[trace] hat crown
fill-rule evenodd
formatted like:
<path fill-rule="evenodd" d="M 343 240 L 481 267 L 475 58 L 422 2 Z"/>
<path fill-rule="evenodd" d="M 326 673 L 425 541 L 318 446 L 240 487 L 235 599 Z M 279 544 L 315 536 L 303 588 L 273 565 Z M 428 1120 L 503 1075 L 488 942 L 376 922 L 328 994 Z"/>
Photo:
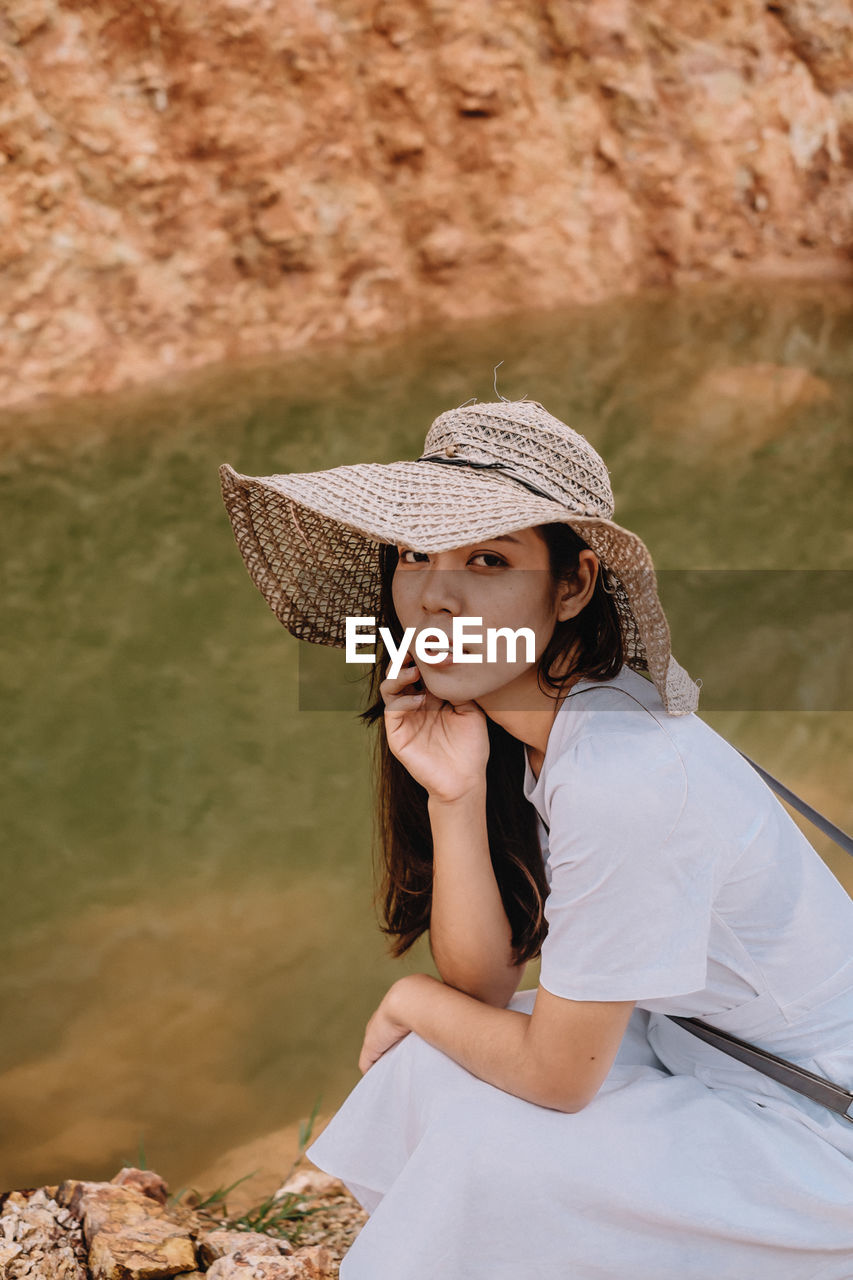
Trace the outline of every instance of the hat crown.
<path fill-rule="evenodd" d="M 494 474 L 529 482 L 557 502 L 583 515 L 612 519 L 614 503 L 608 471 L 602 459 L 583 436 L 546 411 L 539 402 L 522 400 L 468 405 L 443 412 L 432 423 L 425 439 L 424 454 L 496 467 Z"/>

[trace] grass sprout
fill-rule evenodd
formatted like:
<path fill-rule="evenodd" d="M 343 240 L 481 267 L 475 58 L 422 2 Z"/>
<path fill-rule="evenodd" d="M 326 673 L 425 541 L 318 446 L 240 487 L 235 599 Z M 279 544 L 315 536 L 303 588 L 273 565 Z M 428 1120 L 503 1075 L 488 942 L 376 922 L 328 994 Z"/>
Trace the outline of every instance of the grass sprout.
<path fill-rule="evenodd" d="M 147 1163 L 143 1140 L 143 1135 L 140 1134 L 138 1142 L 138 1153 L 135 1162 L 132 1158 L 124 1157 L 122 1161 L 124 1167 L 131 1168 L 136 1168 L 142 1170 L 147 1170 Z"/>
<path fill-rule="evenodd" d="M 299 1227 L 305 1218 L 318 1211 L 316 1207 L 307 1206 L 307 1197 L 301 1194 L 288 1192 L 281 1196 L 273 1195 L 267 1198 L 238 1217 L 229 1218 L 227 1225 L 233 1229 L 264 1233 L 292 1240 L 296 1239 L 299 1233 Z"/>
<path fill-rule="evenodd" d="M 183 1195 L 189 1191 L 193 1197 L 192 1204 L 193 1209 L 206 1212 L 216 1217 L 223 1227 L 235 1230 L 258 1232 L 296 1242 L 305 1219 L 319 1210 L 307 1204 L 308 1197 L 304 1194 L 282 1190 L 283 1185 L 287 1182 L 300 1163 L 312 1136 L 322 1101 L 322 1094 L 315 1102 L 308 1120 L 300 1122 L 298 1141 L 298 1155 L 288 1170 L 280 1177 L 280 1189 L 238 1215 L 228 1213 L 227 1196 L 239 1185 L 257 1174 L 258 1170 L 248 1173 L 227 1186 L 221 1186 L 203 1198 L 198 1189 L 185 1187 L 169 1198 L 170 1204 L 177 1205 Z"/>

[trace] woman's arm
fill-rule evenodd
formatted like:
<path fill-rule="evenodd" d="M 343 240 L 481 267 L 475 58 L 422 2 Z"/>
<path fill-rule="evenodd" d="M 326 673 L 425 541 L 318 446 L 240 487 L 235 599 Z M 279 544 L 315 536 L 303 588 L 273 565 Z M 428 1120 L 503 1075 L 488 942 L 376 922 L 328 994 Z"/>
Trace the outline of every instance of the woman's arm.
<path fill-rule="evenodd" d="M 491 863 L 486 817 L 486 786 L 449 802 L 430 796 L 428 808 L 433 837 L 434 867 L 429 939 L 432 956 L 445 984 L 488 1004 L 504 1007 L 520 983 L 526 964 L 514 965 L 511 956 L 511 930 Z"/>
<path fill-rule="evenodd" d="M 455 1060 L 474 1075 L 500 1089 L 538 1105 L 566 1112 L 579 1111 L 591 1101 L 611 1068 L 634 1006 L 634 1001 L 607 1002 L 575 1001 L 556 996 L 539 985 L 533 1013 L 494 1008 L 424 974 L 410 974 L 394 983 L 368 1025 L 359 1065 L 362 1072 L 411 1030 Z"/>
<path fill-rule="evenodd" d="M 388 746 L 414 778 L 427 790 L 434 856 L 429 946 L 444 982 L 489 1004 L 505 1005 L 518 986 L 525 967 L 512 964 L 511 931 L 491 864 L 486 817 L 486 769 L 490 748 L 486 716 L 475 702 L 450 704 L 427 693 L 418 695 L 409 692 L 419 672 L 414 662 L 393 679 L 387 676 L 379 686 L 386 705 L 385 720 Z"/>

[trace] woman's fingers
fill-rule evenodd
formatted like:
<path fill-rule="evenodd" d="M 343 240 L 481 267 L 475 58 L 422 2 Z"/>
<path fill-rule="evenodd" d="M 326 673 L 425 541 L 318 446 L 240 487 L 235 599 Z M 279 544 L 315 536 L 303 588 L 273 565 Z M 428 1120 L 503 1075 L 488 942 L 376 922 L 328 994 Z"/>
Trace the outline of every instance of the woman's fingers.
<path fill-rule="evenodd" d="M 394 685 L 399 684 L 418 672 L 418 668 L 416 663 L 410 659 L 400 669 L 396 677 L 386 675 L 382 683 Z"/>
<path fill-rule="evenodd" d="M 419 678 L 420 674 L 417 665 L 413 664 L 402 669 L 395 678 L 387 677 L 379 684 L 379 691 L 384 701 L 398 697 Z"/>
<path fill-rule="evenodd" d="M 420 708 L 423 704 L 426 698 L 426 693 L 420 693 L 422 694 L 402 695 L 393 698 L 391 702 L 386 705 L 386 712 L 403 713 Z"/>

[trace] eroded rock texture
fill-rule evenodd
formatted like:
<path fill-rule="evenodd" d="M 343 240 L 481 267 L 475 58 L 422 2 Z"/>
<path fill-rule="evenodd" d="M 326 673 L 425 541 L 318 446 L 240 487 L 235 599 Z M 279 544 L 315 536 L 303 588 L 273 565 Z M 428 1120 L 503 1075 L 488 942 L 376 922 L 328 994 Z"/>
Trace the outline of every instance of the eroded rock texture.
<path fill-rule="evenodd" d="M 0 1275 L 5 1280 L 88 1280 L 86 1249 L 79 1223 L 73 1213 L 59 1204 L 44 1187 L 29 1193 L 13 1192 L 4 1197 L 0 1209 Z"/>
<path fill-rule="evenodd" d="M 592 300 L 642 287 L 752 270 L 845 270 L 849 260 L 853 134 L 853 19 L 847 0 L 691 0 L 241 0 L 5 0 L 0 23 L 0 304 L 3 340 L 0 397 L 7 405 L 39 392 L 108 389 L 216 359 L 298 347 L 311 341 L 386 332 L 419 322 Z"/>
<path fill-rule="evenodd" d="M 88 1249 L 88 1265 L 93 1280 L 153 1280 L 195 1270 L 196 1254 L 191 1234 L 174 1221 L 154 1197 L 130 1184 L 92 1183 L 69 1180 L 58 1186 L 56 1200 L 80 1220 Z"/>
<path fill-rule="evenodd" d="M 338 1254 L 321 1242 L 296 1248 L 284 1237 L 212 1225 L 189 1207 L 169 1203 L 167 1183 L 155 1172 L 125 1167 L 108 1183 L 69 1179 L 54 1187 L 0 1194 L 0 1277 L 9 1280 L 187 1280 L 274 1280 L 331 1280 L 338 1275 Z M 319 1190 L 320 1198 L 343 1187 L 328 1178 Z M 329 1238 L 335 1248 L 339 1242 L 333 1232 Z"/>

